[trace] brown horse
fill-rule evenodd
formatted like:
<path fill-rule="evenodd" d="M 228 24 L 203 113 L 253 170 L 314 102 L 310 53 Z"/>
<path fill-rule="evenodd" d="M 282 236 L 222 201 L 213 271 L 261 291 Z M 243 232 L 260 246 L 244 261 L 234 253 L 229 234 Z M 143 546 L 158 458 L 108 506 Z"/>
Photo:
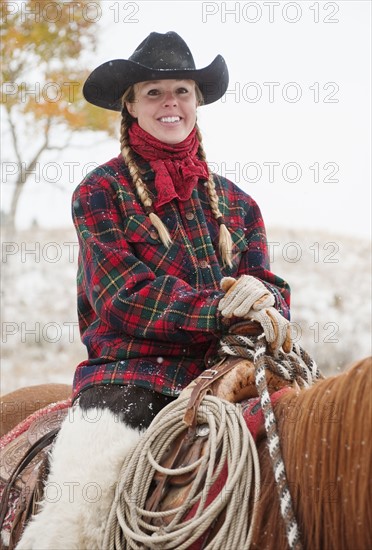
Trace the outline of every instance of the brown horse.
<path fill-rule="evenodd" d="M 299 391 L 288 391 L 274 405 L 283 456 L 297 520 L 304 550 L 365 550 L 372 547 L 372 529 L 370 520 L 372 511 L 371 480 L 372 469 L 371 428 L 371 412 L 372 378 L 371 357 L 360 361 L 344 373 L 318 382 L 310 389 Z M 280 512 L 278 498 L 270 460 L 267 449 L 265 433 L 263 427 L 257 443 L 261 470 L 261 492 L 251 548 L 273 550 L 289 549 Z M 65 399 L 66 386 L 59 399 Z"/>
<path fill-rule="evenodd" d="M 372 547 L 372 502 L 371 481 L 372 467 L 371 430 L 372 365 L 371 357 L 360 361 L 344 373 L 318 382 L 311 388 L 297 393 L 293 391 L 288 392 L 275 404 L 274 409 L 277 420 L 283 457 L 294 505 L 294 510 L 301 533 L 304 550 L 365 550 Z M 288 548 L 279 508 L 279 504 L 264 432 L 258 444 L 261 470 L 261 494 L 255 526 L 252 548 L 279 550 Z"/>

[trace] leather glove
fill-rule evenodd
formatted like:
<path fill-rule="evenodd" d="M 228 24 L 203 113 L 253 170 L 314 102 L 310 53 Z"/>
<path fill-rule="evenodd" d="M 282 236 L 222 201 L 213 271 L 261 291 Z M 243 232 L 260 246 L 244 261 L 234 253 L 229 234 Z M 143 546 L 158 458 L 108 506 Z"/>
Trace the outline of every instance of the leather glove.
<path fill-rule="evenodd" d="M 264 330 L 265 336 L 271 350 L 275 356 L 282 346 L 285 353 L 289 353 L 292 349 L 292 340 L 290 322 L 282 316 L 273 306 L 268 308 L 264 308 L 258 311 L 251 310 L 249 313 L 248 318 L 259 322 Z"/>
<path fill-rule="evenodd" d="M 247 275 L 243 275 L 237 280 L 231 277 L 224 277 L 221 281 L 221 287 L 226 293 L 224 297 L 219 301 L 218 309 L 225 318 L 238 317 L 246 318 L 252 307 L 256 312 L 265 307 L 269 307 L 274 305 L 274 297 L 261 281 L 254 277 Z"/>

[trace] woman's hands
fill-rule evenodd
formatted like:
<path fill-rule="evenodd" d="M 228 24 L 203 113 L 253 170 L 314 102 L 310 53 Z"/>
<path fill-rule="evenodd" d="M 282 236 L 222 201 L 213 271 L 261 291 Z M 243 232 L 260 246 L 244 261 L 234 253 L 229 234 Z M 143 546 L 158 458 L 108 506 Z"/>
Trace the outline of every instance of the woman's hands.
<path fill-rule="evenodd" d="M 221 281 L 221 289 L 225 291 L 225 296 L 220 300 L 218 308 L 222 315 L 227 318 L 236 317 L 246 318 L 252 307 L 257 311 L 265 307 L 274 306 L 274 297 L 260 280 L 248 275 L 243 275 L 237 280 L 231 277 L 224 277 Z"/>
<path fill-rule="evenodd" d="M 264 331 L 266 339 L 270 346 L 271 350 L 275 353 L 282 347 L 285 352 L 289 353 L 292 348 L 290 325 L 289 321 L 282 316 L 273 306 L 275 302 L 274 297 L 261 281 L 249 275 L 242 275 L 238 280 L 228 277 L 224 277 L 221 282 L 221 288 L 227 293 L 220 301 L 218 308 L 222 315 L 227 318 L 235 317 L 257 321 L 262 327 Z"/>

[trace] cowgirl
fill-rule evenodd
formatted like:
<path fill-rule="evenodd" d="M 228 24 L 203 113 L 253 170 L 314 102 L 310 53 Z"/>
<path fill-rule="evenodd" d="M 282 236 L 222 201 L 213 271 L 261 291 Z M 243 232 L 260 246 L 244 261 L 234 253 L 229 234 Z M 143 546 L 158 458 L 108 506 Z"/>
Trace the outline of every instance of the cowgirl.
<path fill-rule="evenodd" d="M 221 99 L 228 86 L 228 71 L 224 60 L 219 54 L 207 68 L 197 70 L 188 46 L 175 32 L 160 34 L 152 32 L 127 60 L 112 60 L 95 69 L 84 85 L 84 97 L 98 107 L 122 112 L 120 155 L 91 172 L 76 189 L 73 198 L 73 217 L 80 245 L 78 280 L 78 312 L 81 335 L 89 357 L 77 367 L 73 386 L 74 408 L 62 427 L 53 450 L 49 481 L 61 486 L 61 498 L 56 502 L 45 502 L 42 511 L 29 523 L 18 549 L 100 548 L 106 519 L 123 457 L 158 411 L 213 362 L 219 340 L 232 324 L 244 318 L 259 321 L 274 353 L 282 346 L 289 350 L 289 286 L 270 271 L 264 223 L 259 208 L 252 198 L 228 180 L 209 171 L 196 118 L 198 107 Z M 87 498 L 83 491 L 89 484 L 97 489 L 97 498 Z"/>

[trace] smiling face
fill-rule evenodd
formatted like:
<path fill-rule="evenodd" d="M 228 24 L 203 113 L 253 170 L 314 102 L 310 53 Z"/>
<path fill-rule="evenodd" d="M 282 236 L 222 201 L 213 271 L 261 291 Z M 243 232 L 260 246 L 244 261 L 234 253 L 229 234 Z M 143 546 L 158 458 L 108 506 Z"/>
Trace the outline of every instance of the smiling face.
<path fill-rule="evenodd" d="M 196 111 L 198 103 L 195 88 L 195 82 L 191 80 L 159 80 L 157 81 L 148 81 L 139 83 L 134 85 L 135 99 L 133 103 L 126 103 L 127 111 L 137 120 L 140 127 L 154 137 L 167 144 L 176 144 L 181 142 L 190 134 L 196 123 Z"/>

